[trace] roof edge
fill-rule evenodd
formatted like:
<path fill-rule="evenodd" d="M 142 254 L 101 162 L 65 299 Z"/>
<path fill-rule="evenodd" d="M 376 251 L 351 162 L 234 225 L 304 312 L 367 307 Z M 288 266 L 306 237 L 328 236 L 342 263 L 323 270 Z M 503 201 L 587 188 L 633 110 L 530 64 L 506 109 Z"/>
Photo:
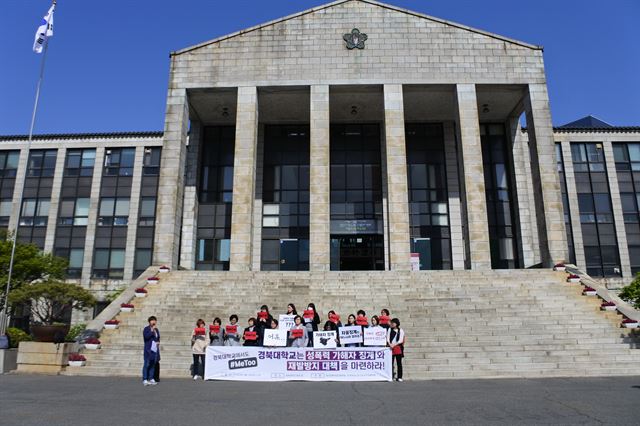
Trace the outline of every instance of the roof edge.
<path fill-rule="evenodd" d="M 58 133 L 33 135 L 33 140 L 62 139 L 64 140 L 69 139 L 106 138 L 112 139 L 121 138 L 139 138 L 162 137 L 164 133 L 163 131 L 139 131 L 135 132 L 115 132 L 93 133 Z M 0 141 L 27 140 L 29 139 L 29 135 L 24 134 L 20 135 L 0 135 Z"/>
<path fill-rule="evenodd" d="M 433 21 L 438 23 L 472 32 L 534 50 L 539 50 L 544 51 L 543 46 L 531 44 L 507 37 L 454 22 L 434 17 L 433 16 L 373 0 L 339 0 L 302 11 L 231 33 L 194 45 L 171 52 L 170 57 L 176 56 L 213 44 L 248 33 L 289 20 L 352 1 L 358 1 L 414 16 Z"/>

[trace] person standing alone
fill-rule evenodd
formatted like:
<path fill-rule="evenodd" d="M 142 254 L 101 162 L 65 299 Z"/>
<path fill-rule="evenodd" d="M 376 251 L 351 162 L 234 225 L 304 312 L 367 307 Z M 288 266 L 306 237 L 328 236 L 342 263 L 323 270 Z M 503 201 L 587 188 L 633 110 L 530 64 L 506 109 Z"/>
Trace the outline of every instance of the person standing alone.
<path fill-rule="evenodd" d="M 151 315 L 148 319 L 148 325 L 143 329 L 144 351 L 144 361 L 142 373 L 144 386 L 155 385 L 158 383 L 154 380 L 155 368 L 156 364 L 159 360 L 159 349 L 160 333 L 157 327 L 157 318 Z"/>

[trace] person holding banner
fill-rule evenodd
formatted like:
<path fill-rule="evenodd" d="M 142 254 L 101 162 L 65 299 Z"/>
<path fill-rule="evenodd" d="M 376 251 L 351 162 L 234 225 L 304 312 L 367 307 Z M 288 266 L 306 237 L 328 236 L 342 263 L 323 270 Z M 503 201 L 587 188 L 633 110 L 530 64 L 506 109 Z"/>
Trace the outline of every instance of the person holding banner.
<path fill-rule="evenodd" d="M 395 362 L 397 372 L 395 376 L 397 381 L 402 382 L 403 371 L 402 364 L 402 359 L 404 355 L 405 332 L 400 327 L 400 322 L 398 318 L 393 318 L 390 322 L 390 328 L 387 333 L 387 342 L 392 351 L 392 366 Z"/>
<path fill-rule="evenodd" d="M 238 324 L 238 315 L 234 314 L 229 317 L 229 324 L 226 325 L 224 331 L 224 342 L 225 346 L 242 346 L 240 341 L 241 337 L 239 336 L 243 335 L 243 329 Z"/>
<path fill-rule="evenodd" d="M 306 326 L 302 324 L 302 318 L 298 314 L 295 318 L 295 324 L 293 328 L 289 332 L 290 346 L 296 348 L 303 348 L 308 346 L 308 335 L 307 331 Z"/>
<path fill-rule="evenodd" d="M 379 325 L 384 328 L 388 330 L 391 317 L 390 319 L 390 314 L 389 310 L 385 308 L 381 310 L 381 313 L 379 319 Z"/>
<path fill-rule="evenodd" d="M 259 312 L 257 314 L 257 324 L 256 324 L 258 331 L 259 338 L 258 342 L 258 346 L 263 346 L 263 338 L 265 329 L 271 329 L 273 318 L 270 313 L 267 305 L 262 305 Z"/>
<path fill-rule="evenodd" d="M 291 315 L 295 316 L 298 315 L 295 305 L 293 303 L 289 303 L 287 306 L 287 310 L 286 315 Z"/>
<path fill-rule="evenodd" d="M 356 319 L 355 315 L 351 314 L 348 317 L 347 323 L 346 326 L 356 326 Z M 358 347 L 361 345 L 358 343 L 348 343 L 344 344 L 344 347 Z"/>
<path fill-rule="evenodd" d="M 196 328 L 194 329 L 191 337 L 191 341 L 193 360 L 193 365 L 192 372 L 194 381 L 200 378 L 204 378 L 206 349 L 208 345 L 206 338 L 205 320 L 197 319 Z"/>
<path fill-rule="evenodd" d="M 213 325 L 210 325 L 209 330 L 210 346 L 224 346 L 224 331 L 221 325 L 221 319 L 217 317 L 213 321 Z"/>
<path fill-rule="evenodd" d="M 314 303 L 309 303 L 307 308 L 304 312 L 304 318 L 305 326 L 307 333 L 308 337 L 307 339 L 309 348 L 313 345 L 313 332 L 318 331 L 318 327 L 320 323 L 320 318 L 318 314 Z"/>
<path fill-rule="evenodd" d="M 258 342 L 260 337 L 258 327 L 256 326 L 256 322 L 255 318 L 250 318 L 248 321 L 248 327 L 244 329 L 243 336 L 244 346 L 259 346 Z"/>
<path fill-rule="evenodd" d="M 340 344 L 338 336 L 338 328 L 336 324 L 332 321 L 329 320 L 325 322 L 324 327 L 324 331 L 334 331 L 336 332 L 336 336 L 335 340 L 336 344 L 336 347 L 340 347 Z"/>

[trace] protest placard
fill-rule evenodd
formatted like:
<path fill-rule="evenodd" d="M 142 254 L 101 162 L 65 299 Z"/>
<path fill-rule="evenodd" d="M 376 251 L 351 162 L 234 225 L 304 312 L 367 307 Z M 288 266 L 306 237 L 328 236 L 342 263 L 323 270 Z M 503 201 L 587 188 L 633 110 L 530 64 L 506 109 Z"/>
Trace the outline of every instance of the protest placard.
<path fill-rule="evenodd" d="M 264 338 L 263 342 L 264 346 L 269 347 L 285 347 L 287 344 L 287 330 L 281 329 L 266 329 L 264 332 Z"/>
<path fill-rule="evenodd" d="M 362 343 L 362 328 L 359 326 L 347 326 L 339 328 L 339 334 L 340 342 L 342 345 L 354 343 Z"/>
<path fill-rule="evenodd" d="M 382 327 L 372 327 L 364 329 L 364 346 L 373 346 L 382 347 L 386 346 L 386 330 Z"/>
<path fill-rule="evenodd" d="M 295 325 L 295 315 L 292 315 L 282 314 L 280 315 L 279 316 L 279 328 L 283 329 L 284 330 L 291 330 Z"/>
<path fill-rule="evenodd" d="M 313 333 L 313 348 L 337 348 L 336 335 L 336 331 L 317 331 Z"/>

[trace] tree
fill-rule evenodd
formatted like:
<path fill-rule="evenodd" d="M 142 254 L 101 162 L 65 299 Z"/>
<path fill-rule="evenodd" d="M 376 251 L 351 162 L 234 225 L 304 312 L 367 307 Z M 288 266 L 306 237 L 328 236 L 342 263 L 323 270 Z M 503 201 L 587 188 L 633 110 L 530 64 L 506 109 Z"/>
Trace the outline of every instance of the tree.
<path fill-rule="evenodd" d="M 92 294 L 87 290 L 77 285 L 53 280 L 48 280 L 25 285 L 11 292 L 9 296 L 10 303 L 15 304 L 29 304 L 32 316 L 35 322 L 45 325 L 51 325 L 55 323 L 60 323 L 64 321 L 64 313 L 66 309 L 71 308 L 79 310 L 84 310 L 95 305 L 96 301 Z"/>
<path fill-rule="evenodd" d="M 628 285 L 623 288 L 619 295 L 620 298 L 626 301 L 634 306 L 635 308 L 640 309 L 640 274 L 637 274 L 633 281 Z"/>
<path fill-rule="evenodd" d="M 68 263 L 66 259 L 54 256 L 52 254 L 42 252 L 36 245 L 17 242 L 16 246 L 10 293 L 18 289 L 27 284 L 40 280 L 63 280 L 65 276 Z M 0 284 L 2 288 L 0 290 L 0 309 L 4 304 L 5 294 L 12 248 L 12 241 L 6 233 L 0 239 Z"/>

